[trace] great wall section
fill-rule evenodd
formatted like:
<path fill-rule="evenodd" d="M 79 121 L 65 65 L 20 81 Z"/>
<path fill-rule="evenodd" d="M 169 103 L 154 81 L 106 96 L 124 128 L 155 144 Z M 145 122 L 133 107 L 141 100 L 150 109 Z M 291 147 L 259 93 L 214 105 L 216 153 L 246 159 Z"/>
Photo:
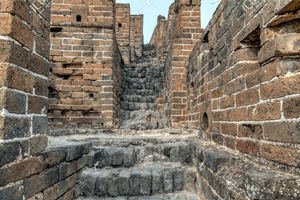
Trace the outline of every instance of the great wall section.
<path fill-rule="evenodd" d="M 0 200 L 191 200 L 300 200 L 300 0 L 221 0 L 206 29 L 201 28 L 201 0 L 176 0 L 170 5 L 168 17 L 158 16 L 156 26 L 149 44 L 144 44 L 143 35 L 144 15 L 131 15 L 130 4 L 120 4 L 113 0 L 0 0 L 0 107 Z"/>

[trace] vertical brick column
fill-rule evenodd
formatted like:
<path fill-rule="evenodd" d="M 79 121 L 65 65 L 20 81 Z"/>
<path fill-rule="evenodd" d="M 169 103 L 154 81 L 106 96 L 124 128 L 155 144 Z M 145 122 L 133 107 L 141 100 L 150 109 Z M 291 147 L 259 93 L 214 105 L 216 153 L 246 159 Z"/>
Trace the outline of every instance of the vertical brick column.
<path fill-rule="evenodd" d="M 142 55 L 143 37 L 143 15 L 131 15 L 130 20 L 130 39 L 131 57 L 131 61 L 133 61 L 133 63 L 136 59 L 136 57 L 141 57 Z"/>
<path fill-rule="evenodd" d="M 165 42 L 166 41 L 167 27 L 168 24 L 166 18 L 162 16 L 158 16 L 157 20 L 157 24 L 152 35 L 151 39 L 149 43 L 155 46 L 158 59 L 160 60 L 163 65 L 165 61 L 166 47 L 167 46 Z"/>
<path fill-rule="evenodd" d="M 174 10 L 176 14 L 175 18 L 175 22 L 173 26 L 172 45 L 172 57 L 170 61 L 169 60 L 171 68 L 168 69 L 169 92 L 168 97 L 170 104 L 171 114 L 170 118 L 172 127 L 179 128 L 185 126 L 185 111 L 187 107 L 187 101 L 186 97 L 187 93 L 186 89 L 186 63 L 195 45 L 199 40 L 202 34 L 200 15 L 200 9 L 201 1 L 185 1 L 181 0 L 176 3 Z"/>
<path fill-rule="evenodd" d="M 50 64 L 48 60 L 49 54 L 49 12 L 50 10 L 49 5 L 50 1 L 37 0 L 33 1 L 21 0 L 0 0 L 0 88 L 0 105 L 1 109 L 0 120 L 0 166 L 42 151 L 47 147 L 47 138 L 48 128 L 47 115 L 48 77 Z"/>
<path fill-rule="evenodd" d="M 122 56 L 122 58 L 125 64 L 129 64 L 131 56 L 130 55 L 130 5 L 128 4 L 117 4 L 116 7 L 116 22 L 115 26 L 117 41 L 120 52 Z"/>

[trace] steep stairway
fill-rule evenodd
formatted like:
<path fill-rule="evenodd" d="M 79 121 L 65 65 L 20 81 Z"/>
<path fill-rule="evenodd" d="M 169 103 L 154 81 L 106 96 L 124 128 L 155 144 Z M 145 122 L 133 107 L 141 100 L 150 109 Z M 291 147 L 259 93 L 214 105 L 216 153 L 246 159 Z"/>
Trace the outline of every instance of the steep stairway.
<path fill-rule="evenodd" d="M 112 141 L 103 142 L 96 144 L 91 155 L 92 160 L 90 166 L 81 172 L 79 184 L 80 186 L 80 195 L 76 200 L 126 200 L 124 199 L 134 200 L 201 200 L 196 193 L 197 170 L 192 165 L 192 157 L 191 150 L 188 144 L 193 140 L 187 138 L 186 141 L 174 141 L 161 143 L 154 145 L 158 140 L 128 141 L 114 141 L 114 146 L 110 145 Z"/>
<path fill-rule="evenodd" d="M 164 67 L 159 65 L 159 61 L 156 57 L 154 46 L 143 46 L 143 56 L 137 59 L 137 63 L 135 63 L 125 67 L 123 73 L 122 89 L 122 93 L 120 97 L 121 101 L 121 123 L 120 127 L 124 129 L 131 129 L 140 130 L 162 128 L 166 126 L 166 121 L 160 113 L 155 112 L 155 102 L 160 92 L 163 87 L 164 77 Z"/>

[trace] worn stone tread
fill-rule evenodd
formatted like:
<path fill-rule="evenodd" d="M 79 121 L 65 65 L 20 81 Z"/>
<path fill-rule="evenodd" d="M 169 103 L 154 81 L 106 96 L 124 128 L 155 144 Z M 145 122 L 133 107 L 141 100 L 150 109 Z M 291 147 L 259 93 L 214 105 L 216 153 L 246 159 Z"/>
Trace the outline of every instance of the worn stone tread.
<path fill-rule="evenodd" d="M 201 200 L 201 199 L 198 195 L 194 193 L 182 192 L 177 192 L 179 193 L 174 193 L 155 195 L 151 196 L 133 197 L 122 196 L 118 197 L 103 197 L 105 198 L 93 196 L 91 197 L 80 197 L 75 200 Z"/>
<path fill-rule="evenodd" d="M 134 196 L 152 195 L 166 193 L 170 193 L 178 191 L 185 191 L 195 192 L 195 188 L 193 184 L 197 180 L 196 170 L 195 168 L 182 166 L 178 163 L 159 163 L 149 164 L 145 163 L 145 164 L 140 165 L 129 168 L 104 168 L 100 169 L 94 168 L 88 168 L 83 171 L 80 176 L 81 194 L 83 196 L 89 196 L 96 195 L 100 197 L 110 196 L 111 197 L 123 196 L 127 195 Z"/>

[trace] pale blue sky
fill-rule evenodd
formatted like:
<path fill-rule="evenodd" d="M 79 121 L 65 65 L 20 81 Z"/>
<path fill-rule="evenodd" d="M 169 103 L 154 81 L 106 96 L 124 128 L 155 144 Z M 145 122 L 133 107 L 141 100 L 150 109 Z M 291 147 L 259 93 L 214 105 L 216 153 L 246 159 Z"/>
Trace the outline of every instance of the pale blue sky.
<path fill-rule="evenodd" d="M 175 0 L 116 0 L 117 3 L 130 3 L 131 7 L 131 14 L 144 14 L 144 43 L 148 43 L 151 38 L 154 29 L 156 25 L 158 15 L 162 15 L 166 17 L 167 18 L 168 11 L 169 7 L 174 1 Z M 214 12 L 218 4 L 218 0 L 202 0 L 201 13 L 201 18 L 202 28 L 206 27 Z"/>

